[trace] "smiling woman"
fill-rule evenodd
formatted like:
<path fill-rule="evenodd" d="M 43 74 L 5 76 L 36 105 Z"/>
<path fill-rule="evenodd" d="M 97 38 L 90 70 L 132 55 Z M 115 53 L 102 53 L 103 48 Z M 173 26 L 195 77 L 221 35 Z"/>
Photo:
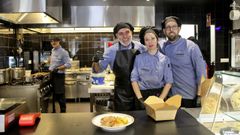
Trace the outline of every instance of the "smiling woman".
<path fill-rule="evenodd" d="M 153 95 L 157 96 L 163 99 L 165 99 L 171 87 L 171 83 L 173 82 L 171 68 L 169 59 L 165 56 L 159 51 L 159 46 L 158 42 L 159 38 L 158 39 L 159 31 L 154 27 L 143 27 L 140 32 L 139 37 L 142 44 L 146 45 L 147 49 L 147 52 L 145 52 L 136 56 L 136 58 L 133 69 L 131 73 L 131 80 L 133 88 L 134 91 L 136 96 L 139 101 L 137 104 L 137 109 L 144 109 L 144 100 Z"/>

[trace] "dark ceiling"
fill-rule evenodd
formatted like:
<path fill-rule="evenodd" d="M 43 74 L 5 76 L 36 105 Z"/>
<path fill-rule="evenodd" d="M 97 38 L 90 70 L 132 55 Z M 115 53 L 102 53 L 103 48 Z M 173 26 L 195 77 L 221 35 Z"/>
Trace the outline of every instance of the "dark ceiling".
<path fill-rule="evenodd" d="M 177 4 L 179 3 L 186 4 L 184 3 L 199 4 L 204 4 L 215 1 L 213 0 L 180 0 L 152 0 L 148 1 L 144 0 L 62 0 L 68 3 L 73 6 L 103 6 L 107 5 L 111 6 L 115 5 L 114 6 L 118 5 L 121 6 L 151 6 L 156 4 L 154 3 L 162 3 L 166 4 L 168 3 L 173 4 L 173 3 Z"/>
<path fill-rule="evenodd" d="M 107 6 L 105 5 L 114 6 L 112 5 L 117 6 L 115 5 L 124 6 L 137 6 L 135 5 L 142 6 L 146 6 L 150 5 L 148 6 L 154 5 L 155 0 L 151 0 L 147 2 L 146 0 L 62 0 L 68 2 L 70 5 L 75 6 L 84 6 L 82 5 L 91 6 Z"/>

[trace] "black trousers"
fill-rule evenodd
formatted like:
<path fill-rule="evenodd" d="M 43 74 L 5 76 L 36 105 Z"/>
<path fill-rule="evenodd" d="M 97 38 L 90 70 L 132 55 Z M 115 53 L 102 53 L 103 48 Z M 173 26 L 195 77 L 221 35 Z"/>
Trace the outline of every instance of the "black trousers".
<path fill-rule="evenodd" d="M 53 94 L 53 102 L 56 101 L 58 101 L 60 108 L 61 113 L 65 113 L 66 111 L 66 103 L 65 94 L 55 94 L 57 93 Z"/>
<path fill-rule="evenodd" d="M 181 106 L 182 107 L 190 108 L 194 108 L 197 107 L 197 98 L 193 99 L 182 99 Z"/>
<path fill-rule="evenodd" d="M 53 99 L 53 110 L 54 114 L 56 112 L 55 107 L 55 101 L 58 101 L 60 107 L 60 111 L 63 113 L 66 112 L 66 103 L 65 94 L 53 94 L 52 98 L 53 97 L 52 101 Z M 48 113 L 48 105 L 50 100 L 49 96 L 48 98 L 42 97 L 40 99 L 41 112 L 44 113 Z"/>
<path fill-rule="evenodd" d="M 54 73 L 50 74 L 52 75 L 51 78 L 52 76 L 53 92 L 53 103 L 55 103 L 55 101 L 58 101 L 60 107 L 60 111 L 62 112 L 66 112 L 66 105 L 65 90 L 65 85 L 64 87 L 65 79 L 65 74 Z M 53 104 L 53 112 L 55 112 L 55 104 Z"/>

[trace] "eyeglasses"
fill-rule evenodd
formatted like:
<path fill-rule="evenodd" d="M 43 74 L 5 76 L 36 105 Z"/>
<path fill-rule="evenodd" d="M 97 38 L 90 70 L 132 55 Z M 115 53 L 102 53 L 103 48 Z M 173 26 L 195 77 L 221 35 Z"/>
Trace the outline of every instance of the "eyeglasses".
<path fill-rule="evenodd" d="M 164 28 L 169 31 L 170 30 L 175 30 L 179 27 L 176 25 L 172 26 L 168 26 Z"/>

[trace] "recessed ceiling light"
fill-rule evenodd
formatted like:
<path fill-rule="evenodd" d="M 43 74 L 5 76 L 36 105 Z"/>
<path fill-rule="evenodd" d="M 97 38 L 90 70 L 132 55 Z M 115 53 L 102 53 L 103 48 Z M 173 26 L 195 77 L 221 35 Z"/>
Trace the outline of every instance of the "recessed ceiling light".
<path fill-rule="evenodd" d="M 151 0 L 146 0 L 148 2 Z"/>

